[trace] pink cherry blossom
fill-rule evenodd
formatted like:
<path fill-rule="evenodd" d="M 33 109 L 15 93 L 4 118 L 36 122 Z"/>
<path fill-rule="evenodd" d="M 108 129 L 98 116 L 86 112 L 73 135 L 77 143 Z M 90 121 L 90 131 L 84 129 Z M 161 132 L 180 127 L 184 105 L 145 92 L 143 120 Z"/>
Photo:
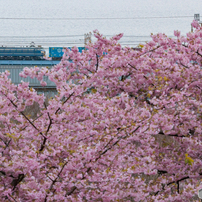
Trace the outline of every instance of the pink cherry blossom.
<path fill-rule="evenodd" d="M 202 144 L 202 99 L 201 95 L 202 85 L 202 51 L 201 40 L 202 32 L 195 21 L 191 24 L 196 28 L 193 33 L 188 33 L 186 37 L 180 36 L 180 31 L 173 31 L 177 38 L 172 39 L 161 33 L 151 36 L 151 41 L 142 45 L 141 50 L 136 51 L 128 47 L 122 47 L 118 42 L 124 34 L 119 34 L 109 39 L 105 37 L 96 30 L 93 32 L 98 41 L 87 45 L 85 50 L 79 53 L 78 48 L 74 47 L 70 50 L 66 48 L 61 62 L 57 65 L 50 69 L 43 67 L 24 68 L 19 76 L 37 78 L 44 87 L 49 80 L 55 83 L 57 94 L 50 96 L 46 96 L 29 87 L 29 83 L 23 81 L 18 85 L 14 85 L 9 78 L 10 72 L 0 73 L 0 197 L 2 201 L 43 202 L 65 201 L 69 202 L 88 201 L 192 201 L 201 187 L 202 165 L 201 156 Z"/>

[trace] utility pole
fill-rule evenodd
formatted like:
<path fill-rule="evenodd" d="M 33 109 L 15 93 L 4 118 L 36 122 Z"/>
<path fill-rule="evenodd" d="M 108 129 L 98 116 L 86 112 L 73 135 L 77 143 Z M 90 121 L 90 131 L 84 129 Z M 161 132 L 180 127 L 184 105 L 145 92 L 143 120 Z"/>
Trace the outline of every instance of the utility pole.
<path fill-rule="evenodd" d="M 200 199 L 201 202 L 202 200 L 202 189 L 201 189 L 199 190 L 198 191 L 198 196 Z"/>
<path fill-rule="evenodd" d="M 90 31 L 89 33 L 85 34 L 84 35 L 84 45 L 88 45 L 87 44 L 92 42 L 91 38 L 92 34 Z"/>
<path fill-rule="evenodd" d="M 199 25 L 202 25 L 202 22 L 200 20 L 200 14 L 194 14 L 194 20 L 197 21 L 198 21 Z M 191 32 L 193 32 L 193 28 L 191 24 Z"/>

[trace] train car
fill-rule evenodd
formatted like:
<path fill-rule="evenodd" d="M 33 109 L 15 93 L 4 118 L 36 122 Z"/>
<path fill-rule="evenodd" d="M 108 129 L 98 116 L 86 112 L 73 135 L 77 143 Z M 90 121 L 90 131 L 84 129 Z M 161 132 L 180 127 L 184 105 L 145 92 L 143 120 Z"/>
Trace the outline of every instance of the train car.
<path fill-rule="evenodd" d="M 45 55 L 45 50 L 43 48 L 39 47 L 0 47 L 0 60 L 42 60 Z"/>
<path fill-rule="evenodd" d="M 65 48 L 61 47 L 49 47 L 49 57 L 50 57 L 54 60 L 60 60 L 64 53 L 63 50 Z"/>
<path fill-rule="evenodd" d="M 84 51 L 85 49 L 85 47 L 78 47 L 79 52 L 81 53 L 83 49 Z"/>
<path fill-rule="evenodd" d="M 54 60 L 60 60 L 62 57 L 64 53 L 63 51 L 64 47 L 49 47 L 49 57 L 50 57 Z M 83 49 L 84 51 L 85 47 L 78 47 L 79 52 L 81 53 L 82 51 Z M 67 48 L 71 50 L 71 47 L 67 47 Z"/>

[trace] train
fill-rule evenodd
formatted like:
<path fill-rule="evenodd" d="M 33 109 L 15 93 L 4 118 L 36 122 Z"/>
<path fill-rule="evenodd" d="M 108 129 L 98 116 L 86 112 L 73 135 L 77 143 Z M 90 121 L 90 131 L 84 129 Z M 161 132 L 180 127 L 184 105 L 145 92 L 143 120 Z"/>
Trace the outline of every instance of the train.
<path fill-rule="evenodd" d="M 61 47 L 49 47 L 49 57 L 53 59 L 51 60 L 60 60 L 62 57 L 64 53 L 63 50 L 65 48 Z M 78 50 L 81 54 L 82 50 L 85 50 L 85 47 L 78 47 Z M 67 48 L 71 50 L 71 47 L 67 47 Z"/>
<path fill-rule="evenodd" d="M 0 47 L 0 60 L 42 60 L 44 58 L 45 54 L 45 50 L 41 47 Z"/>
<path fill-rule="evenodd" d="M 0 47 L 0 60 L 45 60 L 46 52 L 43 47 L 39 46 L 38 47 L 32 46 L 28 47 Z M 62 57 L 64 53 L 63 51 L 64 47 L 49 47 L 49 57 L 53 59 L 51 60 L 61 60 Z M 78 47 L 78 51 L 81 53 L 84 49 L 85 51 L 85 47 Z M 139 48 L 131 48 L 138 51 L 142 50 Z M 71 50 L 71 47 L 65 47 L 67 48 Z M 108 54 L 104 52 L 103 54 L 107 55 L 105 54 Z"/>
<path fill-rule="evenodd" d="M 45 60 L 44 57 L 46 56 L 46 52 L 43 47 L 39 46 L 40 47 L 0 47 L 0 60 Z M 54 60 L 59 60 L 61 59 L 63 55 L 63 51 L 64 47 L 49 47 L 49 57 L 51 57 L 53 61 Z M 86 48 L 83 47 L 78 47 L 79 52 L 81 52 Z M 70 47 L 66 47 L 70 49 L 72 48 Z"/>

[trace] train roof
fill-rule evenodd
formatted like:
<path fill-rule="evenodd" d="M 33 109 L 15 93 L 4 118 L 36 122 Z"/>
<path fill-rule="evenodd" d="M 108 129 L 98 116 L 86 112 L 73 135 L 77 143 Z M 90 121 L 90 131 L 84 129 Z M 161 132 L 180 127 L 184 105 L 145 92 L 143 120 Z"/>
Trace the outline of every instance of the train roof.
<path fill-rule="evenodd" d="M 6 47 L 2 46 L 4 47 L 0 47 L 0 49 L 43 49 L 43 47 Z"/>
<path fill-rule="evenodd" d="M 0 66 L 3 65 L 55 65 L 60 63 L 60 61 L 46 60 L 0 60 Z"/>

